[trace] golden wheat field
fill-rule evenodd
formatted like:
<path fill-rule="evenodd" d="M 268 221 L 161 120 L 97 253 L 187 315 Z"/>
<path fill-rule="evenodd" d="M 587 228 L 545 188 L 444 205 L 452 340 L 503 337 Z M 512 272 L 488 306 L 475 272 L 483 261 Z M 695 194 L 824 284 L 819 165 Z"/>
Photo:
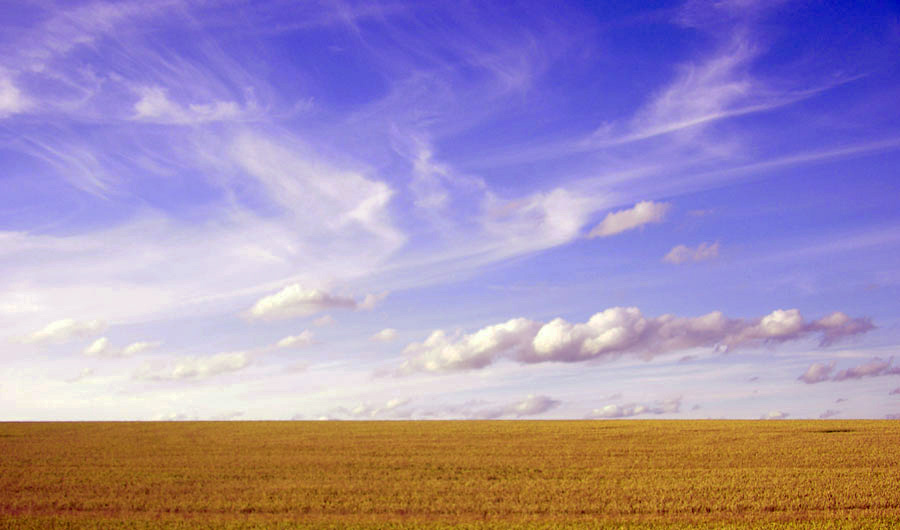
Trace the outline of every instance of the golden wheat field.
<path fill-rule="evenodd" d="M 0 427 L 0 528 L 161 528 L 427 527 L 776 528 L 900 528 L 900 421 L 413 421 L 397 422 L 3 423 Z"/>

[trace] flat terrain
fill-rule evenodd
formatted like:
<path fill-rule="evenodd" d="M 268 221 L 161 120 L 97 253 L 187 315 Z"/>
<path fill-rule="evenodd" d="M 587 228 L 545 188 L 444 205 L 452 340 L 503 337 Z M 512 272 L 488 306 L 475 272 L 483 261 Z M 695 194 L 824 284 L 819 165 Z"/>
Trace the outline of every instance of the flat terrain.
<path fill-rule="evenodd" d="M 541 527 L 588 526 L 608 528 L 900 528 L 900 421 L 819 421 L 559 421 L 65 423 L 0 423 L 0 528 L 166 528 L 421 527 Z"/>

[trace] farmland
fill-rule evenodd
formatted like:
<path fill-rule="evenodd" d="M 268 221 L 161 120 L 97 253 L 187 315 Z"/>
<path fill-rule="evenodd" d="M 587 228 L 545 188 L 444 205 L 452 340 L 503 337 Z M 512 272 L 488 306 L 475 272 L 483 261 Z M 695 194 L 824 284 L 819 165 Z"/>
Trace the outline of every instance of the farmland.
<path fill-rule="evenodd" d="M 889 528 L 900 526 L 900 421 L 417 421 L 407 422 L 0 423 L 0 528 L 137 528 L 450 527 L 555 527 L 567 525 L 619 528 Z"/>

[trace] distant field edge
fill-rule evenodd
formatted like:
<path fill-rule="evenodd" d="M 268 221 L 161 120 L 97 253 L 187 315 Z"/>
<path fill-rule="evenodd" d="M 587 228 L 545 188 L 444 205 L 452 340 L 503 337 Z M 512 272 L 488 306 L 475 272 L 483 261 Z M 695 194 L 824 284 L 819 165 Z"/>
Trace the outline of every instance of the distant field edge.
<path fill-rule="evenodd" d="M 464 530 L 499 529 L 602 529 L 640 530 L 649 529 L 674 530 L 728 530 L 751 529 L 784 530 L 819 530 L 858 529 L 888 530 L 900 528 L 900 515 L 893 517 L 887 517 L 786 522 L 743 522 L 669 523 L 659 522 L 649 523 L 604 521 L 547 523 L 543 522 L 478 522 L 460 523 L 406 522 L 338 523 L 334 522 L 318 523 L 262 521 L 161 521 L 135 520 L 131 521 L 96 519 L 23 516 L 0 517 L 0 529 L 49 529 L 53 530 L 110 529 L 116 530 L 199 529 L 247 530 L 266 529 L 284 530 L 291 529 L 417 529 L 438 530 L 455 528 Z"/>

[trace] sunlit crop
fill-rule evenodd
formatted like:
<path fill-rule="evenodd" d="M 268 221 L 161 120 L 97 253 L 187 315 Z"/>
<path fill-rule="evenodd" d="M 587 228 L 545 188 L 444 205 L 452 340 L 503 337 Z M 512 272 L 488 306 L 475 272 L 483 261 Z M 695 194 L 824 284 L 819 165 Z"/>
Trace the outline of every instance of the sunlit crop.
<path fill-rule="evenodd" d="M 887 528 L 900 527 L 900 423 L 886 421 L 545 421 L 421 422 L 0 423 L 0 528 L 146 528 L 169 527 L 285 528 L 306 525 L 328 527 L 439 526 L 553 527 L 563 525 L 634 528 L 655 527 L 682 528 Z"/>

